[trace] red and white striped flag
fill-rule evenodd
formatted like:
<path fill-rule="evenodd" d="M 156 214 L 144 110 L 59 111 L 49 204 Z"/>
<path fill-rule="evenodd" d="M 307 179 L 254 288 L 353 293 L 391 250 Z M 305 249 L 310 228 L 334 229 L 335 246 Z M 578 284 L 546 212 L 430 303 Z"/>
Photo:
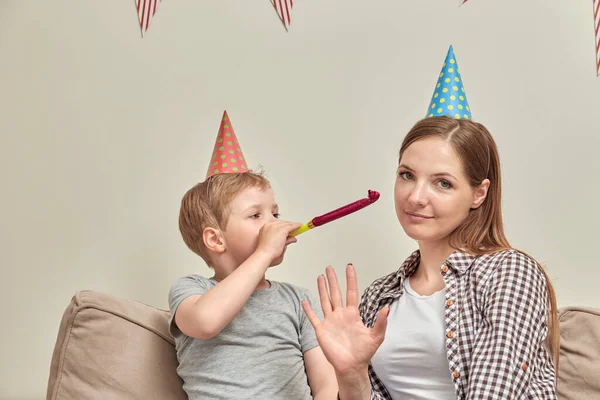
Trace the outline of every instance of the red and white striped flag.
<path fill-rule="evenodd" d="M 596 60 L 597 76 L 600 76 L 600 0 L 593 0 L 594 18 L 595 42 L 596 56 Z"/>
<path fill-rule="evenodd" d="M 289 25 L 290 25 L 291 21 L 291 13 L 293 5 L 293 0 L 271 0 L 272 3 L 279 16 L 279 17 L 283 24 L 286 30 Z"/>
<path fill-rule="evenodd" d="M 161 0 L 136 0 L 136 5 L 138 13 L 142 35 L 143 37 L 148 28 L 151 21 Z"/>

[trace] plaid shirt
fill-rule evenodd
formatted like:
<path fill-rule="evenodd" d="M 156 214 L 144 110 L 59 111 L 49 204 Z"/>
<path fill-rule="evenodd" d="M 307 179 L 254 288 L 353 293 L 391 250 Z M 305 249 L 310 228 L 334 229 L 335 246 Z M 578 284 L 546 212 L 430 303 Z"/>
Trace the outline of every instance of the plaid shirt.
<path fill-rule="evenodd" d="M 508 250 L 488 255 L 475 257 L 456 250 L 440 268 L 446 286 L 445 325 L 447 357 L 450 369 L 449 374 L 454 383 L 457 399 L 556 399 L 554 364 L 546 348 L 548 312 L 546 279 L 534 261 L 518 251 Z M 377 280 L 366 289 L 362 296 L 359 310 L 364 323 L 369 328 L 374 325 L 377 312 L 383 307 L 390 304 L 404 294 L 404 280 L 414 272 L 419 264 L 420 252 L 416 251 L 406 259 L 398 271 Z M 391 400 L 391 396 L 376 375 L 373 368 L 369 366 L 373 400 Z"/>

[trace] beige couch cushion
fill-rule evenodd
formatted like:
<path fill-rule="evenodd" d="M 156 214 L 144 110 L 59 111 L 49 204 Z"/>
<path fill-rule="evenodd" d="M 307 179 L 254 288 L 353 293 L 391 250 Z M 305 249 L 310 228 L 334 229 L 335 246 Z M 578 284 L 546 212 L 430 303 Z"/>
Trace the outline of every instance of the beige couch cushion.
<path fill-rule="evenodd" d="M 181 381 L 176 372 L 177 362 L 173 340 L 168 331 L 168 312 L 133 301 L 91 291 L 83 291 L 75 294 L 62 318 L 52 359 L 46 400 L 101 399 L 121 400 L 148 399 L 160 399 L 187 400 Z"/>
<path fill-rule="evenodd" d="M 561 309 L 559 315 L 561 338 L 558 385 L 557 386 L 559 400 L 600 400 L 600 310 L 587 308 L 570 307 Z"/>

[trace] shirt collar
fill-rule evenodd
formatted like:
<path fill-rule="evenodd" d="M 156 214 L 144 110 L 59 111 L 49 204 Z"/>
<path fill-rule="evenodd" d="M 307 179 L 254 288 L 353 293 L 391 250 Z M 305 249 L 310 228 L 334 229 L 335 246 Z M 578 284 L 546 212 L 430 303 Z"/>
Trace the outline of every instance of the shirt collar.
<path fill-rule="evenodd" d="M 457 249 L 447 258 L 444 264 L 455 270 L 460 274 L 464 274 L 470 269 L 477 257 L 467 253 L 460 249 Z M 418 267 L 420 259 L 420 250 L 416 250 L 407 258 L 397 272 L 397 278 L 403 280 L 407 277 L 410 277 Z"/>
<path fill-rule="evenodd" d="M 385 298 L 396 298 L 400 296 L 402 292 L 403 283 L 407 277 L 410 277 L 418 267 L 420 259 L 420 251 L 416 250 L 407 258 L 396 272 L 391 275 L 392 279 L 387 279 L 383 287 L 382 299 Z M 448 257 L 444 264 L 453 269 L 460 275 L 462 275 L 470 269 L 477 257 L 464 252 L 463 250 L 457 249 Z"/>
<path fill-rule="evenodd" d="M 472 255 L 465 252 L 463 250 L 457 249 L 447 259 L 445 263 L 449 268 L 452 268 L 462 275 L 468 271 L 474 263 L 477 258 L 477 256 Z"/>

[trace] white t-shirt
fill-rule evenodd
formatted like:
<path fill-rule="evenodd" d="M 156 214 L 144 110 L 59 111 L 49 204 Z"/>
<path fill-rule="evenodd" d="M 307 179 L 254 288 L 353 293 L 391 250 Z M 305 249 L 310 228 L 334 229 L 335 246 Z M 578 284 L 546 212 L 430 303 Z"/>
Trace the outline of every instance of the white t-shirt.
<path fill-rule="evenodd" d="M 411 289 L 408 277 L 404 283 L 405 293 L 391 304 L 387 327 L 384 341 L 374 356 L 371 362 L 373 369 L 394 400 L 436 400 L 457 399 L 447 357 L 444 316 L 445 288 L 429 296 L 421 296 Z"/>

